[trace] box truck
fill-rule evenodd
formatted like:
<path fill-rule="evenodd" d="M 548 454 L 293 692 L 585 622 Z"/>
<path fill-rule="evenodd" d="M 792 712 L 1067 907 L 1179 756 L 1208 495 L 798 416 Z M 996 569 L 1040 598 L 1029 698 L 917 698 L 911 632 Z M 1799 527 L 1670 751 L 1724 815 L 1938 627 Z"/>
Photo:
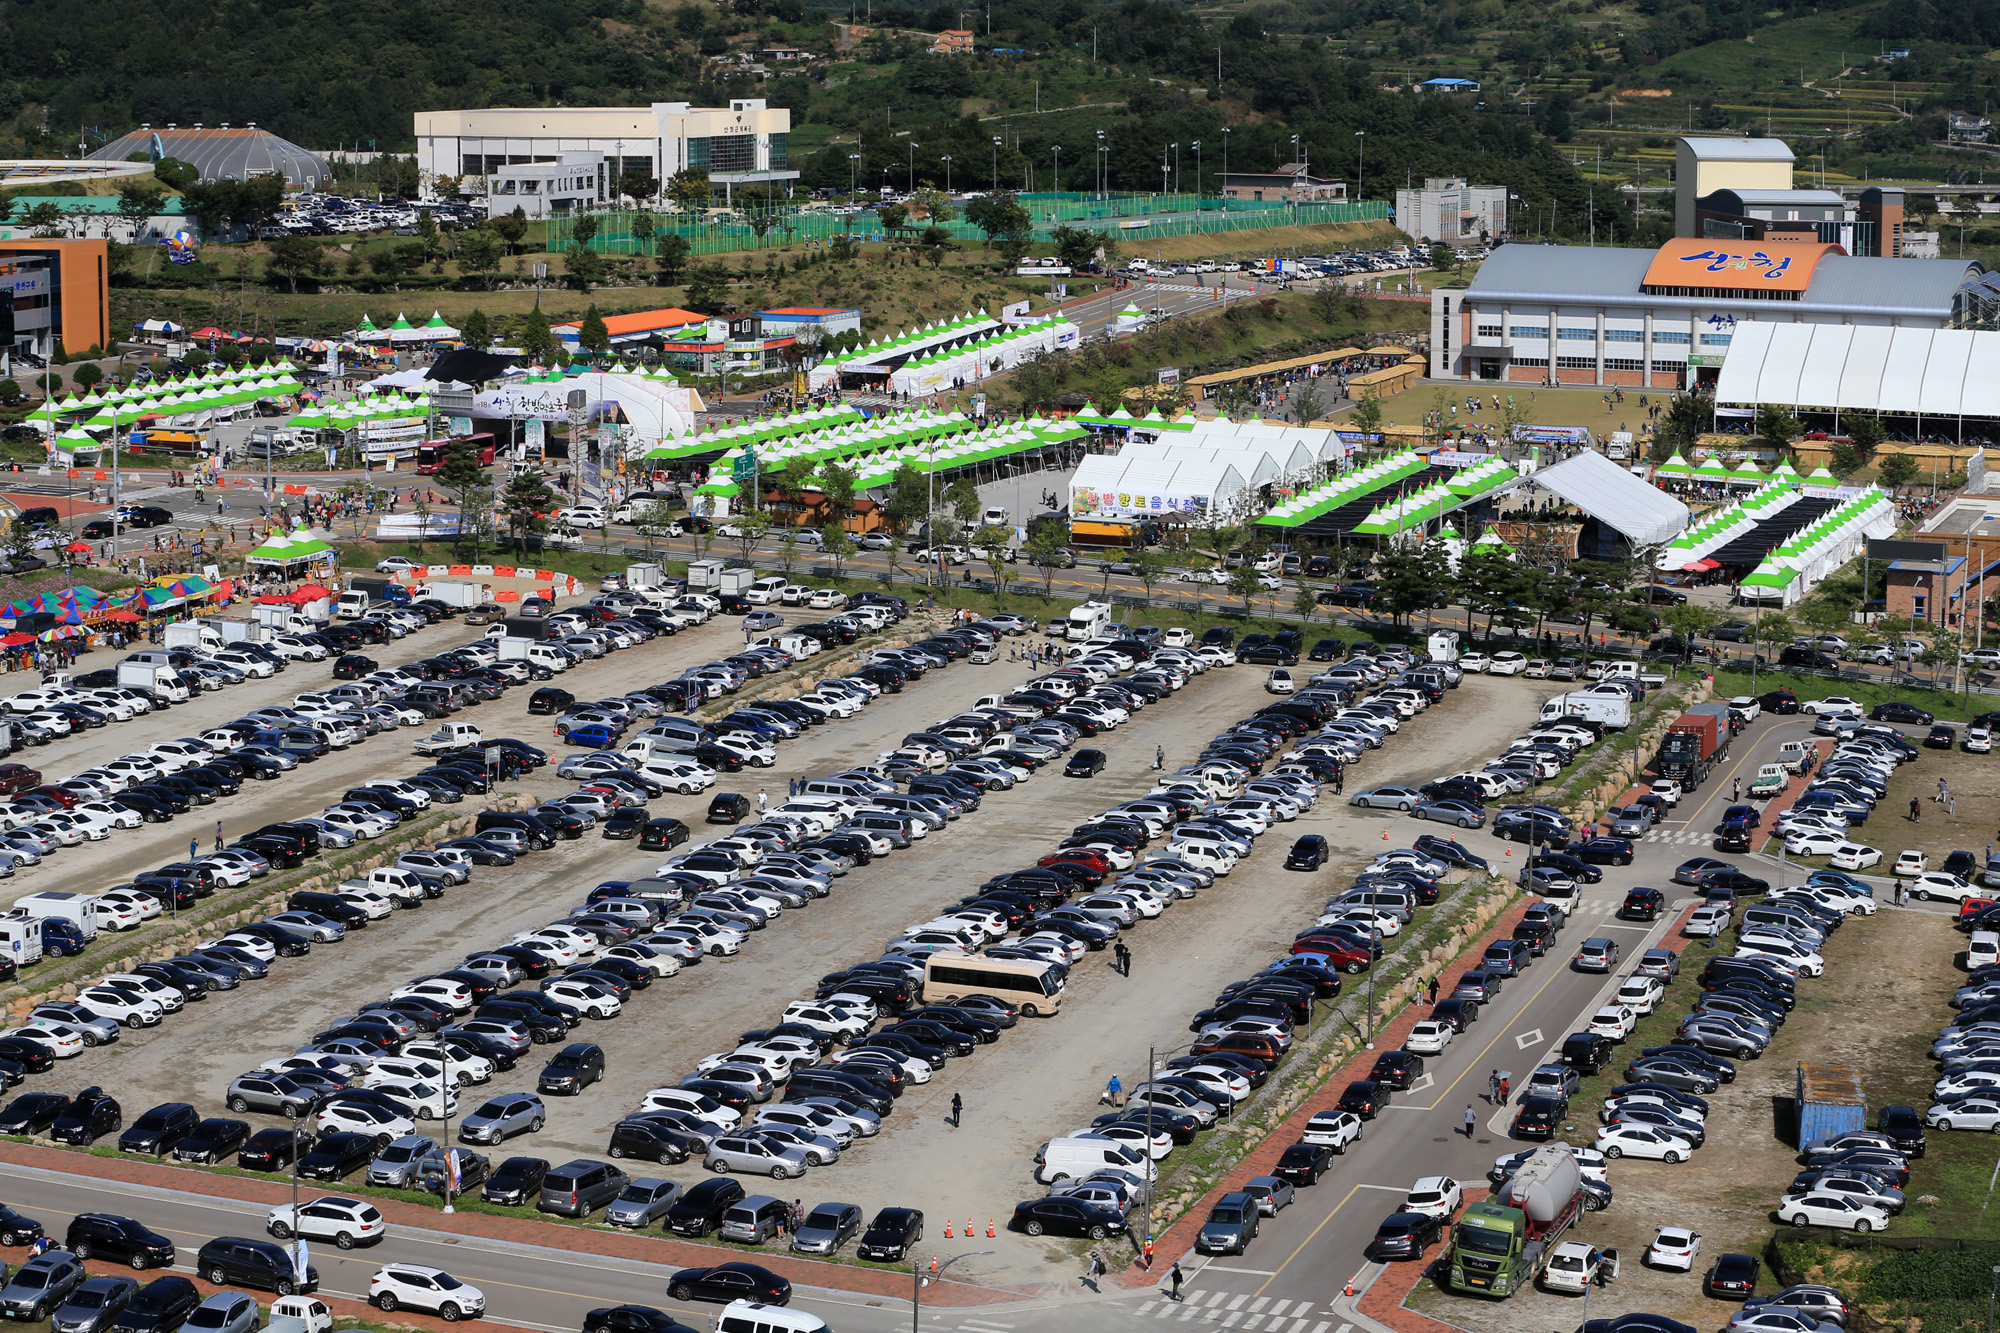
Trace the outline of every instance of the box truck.
<path fill-rule="evenodd" d="M 351 589 L 341 593 L 334 606 L 334 614 L 339 619 L 358 619 L 367 614 L 371 604 L 371 598 L 368 592 L 357 589 Z"/>
<path fill-rule="evenodd" d="M 1632 703 L 1629 696 L 1583 692 L 1571 692 L 1554 696 L 1543 703 L 1539 720 L 1546 722 L 1568 717 L 1577 717 L 1597 722 L 1606 729 L 1624 729 L 1630 725 L 1632 718 Z"/>
<path fill-rule="evenodd" d="M 11 960 L 17 970 L 39 962 L 42 956 L 42 935 L 39 920 L 0 916 L 0 956 Z"/>
<path fill-rule="evenodd" d="M 485 591 L 479 583 L 454 580 L 435 580 L 421 586 L 417 591 L 420 596 L 434 599 L 456 608 L 467 608 L 478 605 L 485 600 Z"/>
<path fill-rule="evenodd" d="M 171 666 L 153 663 L 127 661 L 119 663 L 117 682 L 120 687 L 138 690 L 160 701 L 175 703 L 184 702 L 191 697 L 191 691 L 186 683 Z"/>
<path fill-rule="evenodd" d="M 68 921 L 77 927 L 87 941 L 95 939 L 98 932 L 97 901 L 94 896 L 80 893 L 56 891 L 43 891 L 17 899 L 13 905 L 14 910 L 33 919 L 54 918 Z"/>
<path fill-rule="evenodd" d="M 206 652 L 220 649 L 223 645 L 221 634 L 201 621 L 185 621 L 169 624 L 163 630 L 164 647 L 195 652 Z"/>

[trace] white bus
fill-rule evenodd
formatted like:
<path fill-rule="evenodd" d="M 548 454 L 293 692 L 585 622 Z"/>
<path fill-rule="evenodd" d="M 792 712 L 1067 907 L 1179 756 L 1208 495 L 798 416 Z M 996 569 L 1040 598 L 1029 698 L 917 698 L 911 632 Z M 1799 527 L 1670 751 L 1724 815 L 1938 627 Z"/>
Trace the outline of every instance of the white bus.
<path fill-rule="evenodd" d="M 969 994 L 988 994 L 1015 1006 L 1021 1015 L 1028 1017 L 1052 1015 L 1060 1009 L 1064 982 L 1056 964 L 1044 961 L 997 959 L 951 953 L 931 954 L 926 960 L 922 997 L 924 1004 L 950 1004 Z"/>

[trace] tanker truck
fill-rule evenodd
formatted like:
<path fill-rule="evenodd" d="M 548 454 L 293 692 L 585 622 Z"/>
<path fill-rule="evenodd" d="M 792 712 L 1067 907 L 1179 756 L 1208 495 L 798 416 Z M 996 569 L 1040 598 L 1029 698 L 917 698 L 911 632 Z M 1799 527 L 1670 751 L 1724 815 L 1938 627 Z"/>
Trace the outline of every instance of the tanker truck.
<path fill-rule="evenodd" d="M 1531 1286 L 1546 1264 L 1553 1248 L 1584 1207 L 1578 1163 L 1563 1144 L 1541 1147 L 1496 1189 L 1489 1200 L 1467 1206 L 1454 1230 L 1447 1258 L 1450 1284 L 1462 1292 L 1504 1297 Z"/>

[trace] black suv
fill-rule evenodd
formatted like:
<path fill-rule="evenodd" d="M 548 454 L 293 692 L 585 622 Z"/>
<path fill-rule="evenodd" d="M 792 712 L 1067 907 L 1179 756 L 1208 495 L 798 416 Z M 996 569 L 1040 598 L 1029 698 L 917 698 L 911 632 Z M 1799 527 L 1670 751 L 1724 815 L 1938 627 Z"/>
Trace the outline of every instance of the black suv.
<path fill-rule="evenodd" d="M 64 1246 L 81 1260 L 99 1258 L 123 1263 L 136 1270 L 171 1267 L 176 1251 L 172 1241 L 131 1218 L 105 1213 L 84 1213 L 77 1216 L 67 1229 Z"/>
<path fill-rule="evenodd" d="M 337 1181 L 371 1161 L 376 1147 L 376 1136 L 351 1132 L 336 1132 L 324 1136 L 298 1161 L 298 1174 L 307 1179 Z"/>
<path fill-rule="evenodd" d="M 236 1283 L 273 1291 L 282 1296 L 318 1290 L 319 1276 L 316 1268 L 308 1266 L 303 1282 L 298 1282 L 292 1253 L 282 1246 L 268 1241 L 220 1236 L 200 1248 L 195 1267 L 197 1273 L 213 1285 L 220 1286 Z"/>
<path fill-rule="evenodd" d="M 1562 1044 L 1559 1055 L 1560 1062 L 1577 1069 L 1584 1074 L 1592 1074 L 1610 1064 L 1615 1052 L 1615 1044 L 1609 1037 L 1589 1032 L 1571 1034 Z"/>
<path fill-rule="evenodd" d="M 200 1116 L 192 1106 L 184 1103 L 166 1103 L 153 1108 L 140 1117 L 117 1141 L 120 1152 L 143 1152 L 162 1157 L 192 1133 L 200 1122 Z"/>
<path fill-rule="evenodd" d="M 721 1177 L 713 1177 L 688 1190 L 668 1211 L 665 1218 L 666 1230 L 681 1235 L 704 1236 L 719 1227 L 724 1213 L 747 1195 L 743 1186 L 737 1181 Z"/>
<path fill-rule="evenodd" d="M 165 1275 L 146 1285 L 116 1316 L 108 1333 L 169 1333 L 180 1328 L 202 1301 L 201 1293 L 185 1276 Z"/>
<path fill-rule="evenodd" d="M 564 1047 L 547 1062 L 539 1078 L 537 1091 L 549 1094 L 577 1095 L 589 1085 L 600 1080 L 604 1074 L 604 1053 L 599 1045 L 580 1041 Z"/>

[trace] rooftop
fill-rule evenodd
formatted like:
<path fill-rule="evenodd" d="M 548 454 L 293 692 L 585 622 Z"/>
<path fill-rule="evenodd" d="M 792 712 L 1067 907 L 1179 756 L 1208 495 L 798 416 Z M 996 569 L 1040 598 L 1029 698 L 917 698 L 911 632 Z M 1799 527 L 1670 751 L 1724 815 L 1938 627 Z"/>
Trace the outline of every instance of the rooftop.
<path fill-rule="evenodd" d="M 1702 161 L 1742 161 L 1793 162 L 1796 156 L 1784 141 L 1768 138 L 1728 138 L 1681 136 L 1678 143 L 1688 148 L 1695 158 Z"/>

